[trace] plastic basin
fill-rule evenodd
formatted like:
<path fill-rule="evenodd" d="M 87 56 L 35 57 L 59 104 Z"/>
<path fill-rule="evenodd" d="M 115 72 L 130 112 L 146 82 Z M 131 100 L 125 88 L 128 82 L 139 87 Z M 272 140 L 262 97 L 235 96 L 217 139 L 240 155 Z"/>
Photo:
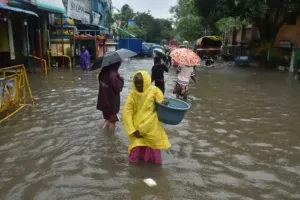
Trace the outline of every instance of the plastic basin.
<path fill-rule="evenodd" d="M 191 107 L 191 105 L 182 100 L 170 98 L 164 98 L 170 102 L 168 103 L 170 104 L 166 105 L 156 102 L 156 107 L 159 121 L 166 124 L 173 125 L 178 125 L 183 119 L 185 115 L 186 111 L 188 111 Z"/>

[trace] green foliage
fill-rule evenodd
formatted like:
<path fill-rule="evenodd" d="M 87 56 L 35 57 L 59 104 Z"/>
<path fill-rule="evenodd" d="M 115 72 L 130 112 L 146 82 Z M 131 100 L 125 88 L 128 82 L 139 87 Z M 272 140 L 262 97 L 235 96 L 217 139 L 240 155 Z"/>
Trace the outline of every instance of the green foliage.
<path fill-rule="evenodd" d="M 114 19 L 117 20 L 121 20 L 121 28 L 127 29 L 127 31 L 135 35 L 136 37 L 141 38 L 147 41 L 148 42 L 161 43 L 162 39 L 168 40 L 173 39 L 174 35 L 175 35 L 173 30 L 172 25 L 173 22 L 167 19 L 157 19 L 152 16 L 149 11 L 147 12 L 139 12 L 135 13 L 130 7 L 130 6 L 126 4 L 122 7 L 121 12 L 122 13 L 116 14 L 114 15 Z M 127 23 L 129 19 L 135 19 L 137 25 L 128 27 Z M 122 34 L 124 33 L 119 33 L 120 38 L 121 37 L 125 37 L 127 36 Z"/>
<path fill-rule="evenodd" d="M 144 38 L 146 41 L 151 42 L 160 43 L 162 39 L 164 39 L 169 40 L 173 38 L 173 32 L 172 23 L 170 20 L 164 19 L 155 19 L 149 12 L 137 12 L 135 18 L 134 18 L 136 21 L 136 25 L 140 27 L 146 31 L 146 34 Z"/>
<path fill-rule="evenodd" d="M 194 5 L 194 1 L 192 0 L 179 0 L 177 5 L 171 7 L 170 9 L 170 13 L 174 15 L 174 16 L 177 21 L 181 18 L 186 16 L 190 14 L 196 14 L 196 11 Z"/>
<path fill-rule="evenodd" d="M 179 19 L 177 27 L 177 31 L 179 32 L 180 36 L 184 38 L 184 40 L 192 41 L 197 39 L 201 37 L 203 30 L 202 21 L 201 17 L 190 14 Z"/>
<path fill-rule="evenodd" d="M 113 15 L 113 17 L 115 21 L 118 20 L 122 20 L 122 13 L 117 13 Z"/>
<path fill-rule="evenodd" d="M 127 4 L 126 4 L 122 6 L 121 11 L 121 16 L 122 28 L 127 28 L 128 26 L 128 22 L 129 20 L 134 18 L 135 16 L 135 14 L 132 8 Z"/>
<path fill-rule="evenodd" d="M 219 29 L 223 29 L 236 23 L 239 27 L 239 21 L 243 22 L 246 21 L 252 24 L 257 25 L 260 30 L 260 34 L 263 40 L 272 40 L 276 37 L 277 33 L 280 28 L 286 21 L 286 16 L 292 13 L 300 13 L 300 0 L 193 0 L 195 9 L 198 15 L 203 17 L 211 26 L 216 25 Z M 226 25 L 222 25 L 222 22 L 226 23 Z M 283 18 L 279 17 L 283 15 Z"/>
<path fill-rule="evenodd" d="M 146 34 L 147 34 L 145 30 L 140 28 L 139 26 L 135 25 L 128 27 L 127 31 L 133 34 L 138 38 L 145 38 Z"/>
<path fill-rule="evenodd" d="M 220 20 L 216 22 L 216 25 L 219 31 L 222 32 L 223 32 L 229 29 L 234 28 L 238 28 L 244 25 L 248 24 L 246 20 L 240 20 L 239 18 L 227 17 L 223 17 L 225 18 L 221 18 Z"/>

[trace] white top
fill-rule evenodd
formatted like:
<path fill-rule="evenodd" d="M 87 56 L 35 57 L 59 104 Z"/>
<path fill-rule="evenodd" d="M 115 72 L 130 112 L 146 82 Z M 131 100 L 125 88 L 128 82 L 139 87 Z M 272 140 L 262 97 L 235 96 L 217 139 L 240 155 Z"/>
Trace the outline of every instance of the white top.
<path fill-rule="evenodd" d="M 193 67 L 187 67 L 183 65 L 179 65 L 178 67 L 180 67 L 180 72 L 178 73 L 177 82 L 182 85 L 188 85 L 189 83 L 190 78 L 193 74 L 194 76 L 194 71 Z"/>

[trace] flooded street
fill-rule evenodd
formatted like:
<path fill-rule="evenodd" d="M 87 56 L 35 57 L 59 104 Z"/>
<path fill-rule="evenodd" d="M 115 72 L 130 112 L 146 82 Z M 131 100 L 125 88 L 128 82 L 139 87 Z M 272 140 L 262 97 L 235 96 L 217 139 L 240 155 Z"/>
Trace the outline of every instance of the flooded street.
<path fill-rule="evenodd" d="M 184 121 L 178 126 L 165 126 L 172 145 L 170 152 L 163 152 L 163 167 L 147 164 L 129 165 L 127 161 L 128 138 L 121 122 L 117 126 L 117 133 L 113 136 L 100 128 L 102 115 L 96 108 L 98 88 L 97 71 L 85 73 L 78 71 L 51 72 L 46 80 L 37 74 L 29 76 L 36 104 L 34 108 L 27 108 L 0 126 L 0 171 L 0 199 L 7 200 L 29 199 L 48 200 L 90 200 L 94 199 L 113 200 L 119 199 L 146 200 L 181 200 L 185 199 L 222 200 L 285 200 L 300 199 L 300 137 L 299 133 L 300 105 L 299 83 L 282 73 L 255 69 L 244 69 L 226 66 L 222 66 L 211 69 L 197 69 L 196 75 L 198 82 L 196 86 L 191 84 L 189 100 L 193 108 L 187 113 Z M 134 60 L 123 63 L 120 73 L 126 80 L 121 100 L 123 106 L 131 86 L 131 77 L 139 68 L 151 72 L 152 60 Z M 171 96 L 175 78 L 175 69 L 166 75 L 166 96 Z M 142 182 L 146 178 L 153 178 L 159 187 L 149 187 Z"/>

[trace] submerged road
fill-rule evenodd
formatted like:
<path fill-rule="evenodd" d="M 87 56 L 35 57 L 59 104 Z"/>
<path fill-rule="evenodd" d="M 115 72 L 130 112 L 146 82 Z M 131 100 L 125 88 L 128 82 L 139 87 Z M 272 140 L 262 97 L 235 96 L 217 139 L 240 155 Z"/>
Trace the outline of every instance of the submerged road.
<path fill-rule="evenodd" d="M 221 65 L 213 69 L 197 69 L 196 75 L 198 82 L 196 86 L 191 83 L 189 101 L 193 106 L 179 126 L 164 126 L 173 145 L 169 153 L 163 152 L 163 163 L 162 167 L 149 164 L 129 165 L 127 161 L 128 140 L 121 121 L 118 125 L 116 135 L 111 135 L 100 129 L 102 114 L 95 109 L 98 89 L 97 72 L 65 71 L 51 72 L 47 79 L 42 79 L 37 75 L 31 75 L 30 80 L 36 103 L 35 108 L 27 108 L 0 126 L 0 199 L 15 200 L 23 199 L 52 200 L 64 199 L 81 200 L 101 199 L 106 200 L 128 199 L 137 200 L 186 200 L 190 199 L 217 200 L 285 200 L 300 199 L 300 124 L 300 101 L 299 84 L 292 80 L 286 74 L 254 69 L 243 69 Z M 123 62 L 120 72 L 126 80 L 121 100 L 123 105 L 131 86 L 131 79 L 134 72 L 140 69 L 150 71 L 153 61 L 145 59 Z M 175 70 L 166 75 L 166 96 L 173 96 L 172 91 L 175 79 Z M 142 182 L 146 178 L 152 178 L 158 183 L 157 187 L 149 187 Z"/>

